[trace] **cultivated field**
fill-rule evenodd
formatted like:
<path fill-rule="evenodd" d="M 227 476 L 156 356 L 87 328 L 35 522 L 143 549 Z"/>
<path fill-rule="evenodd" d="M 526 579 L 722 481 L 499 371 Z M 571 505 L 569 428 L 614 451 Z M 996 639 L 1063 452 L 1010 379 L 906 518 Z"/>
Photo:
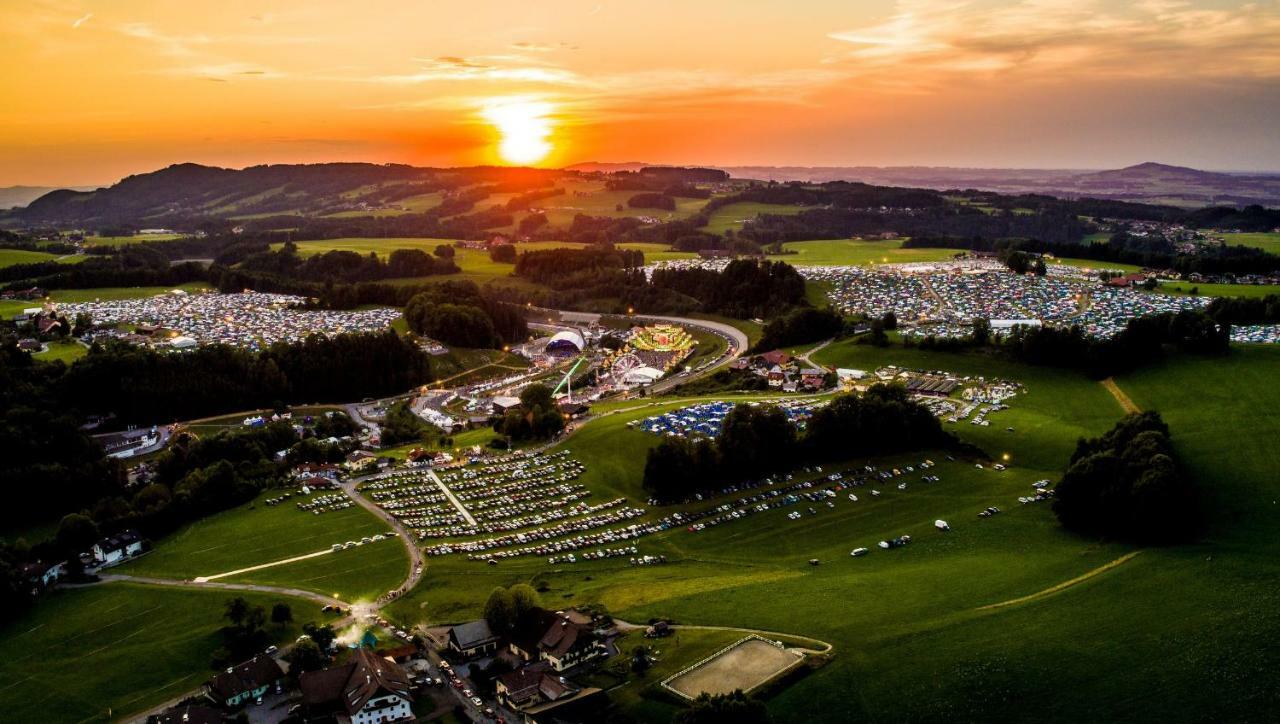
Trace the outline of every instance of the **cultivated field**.
<path fill-rule="evenodd" d="M 76 263 L 84 261 L 88 256 L 83 255 L 75 255 L 65 256 L 42 252 L 19 249 L 0 248 L 0 268 L 24 264 L 31 264 L 45 262 Z"/>
<path fill-rule="evenodd" d="M 710 233 L 722 234 L 731 229 L 739 232 L 747 221 L 751 220 L 762 214 L 777 215 L 794 215 L 813 207 L 781 204 L 770 204 L 751 202 L 739 202 L 726 205 L 717 209 L 710 214 L 708 223 L 702 229 Z"/>
<path fill-rule="evenodd" d="M 1221 235 L 1228 245 L 1241 245 L 1259 248 L 1272 253 L 1280 253 L 1280 233 L 1274 232 L 1261 232 L 1257 233 L 1227 233 Z"/>
<path fill-rule="evenodd" d="M 803 656 L 756 637 L 747 637 L 704 662 L 663 682 L 664 686 L 687 699 L 693 699 L 703 693 L 714 695 L 729 694 L 738 689 L 748 693 L 803 662 Z"/>
<path fill-rule="evenodd" d="M 790 242 L 784 244 L 783 248 L 790 253 L 769 258 L 800 266 L 836 266 L 937 261 L 950 259 L 959 251 L 950 249 L 904 249 L 902 240 L 876 240 L 866 241 L 845 239 L 841 240 L 822 240 Z"/>

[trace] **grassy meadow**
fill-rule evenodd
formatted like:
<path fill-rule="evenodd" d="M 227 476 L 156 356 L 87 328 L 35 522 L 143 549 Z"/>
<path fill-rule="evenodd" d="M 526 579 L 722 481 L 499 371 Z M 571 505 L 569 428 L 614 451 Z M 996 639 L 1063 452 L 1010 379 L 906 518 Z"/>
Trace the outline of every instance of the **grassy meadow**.
<path fill-rule="evenodd" d="M 254 501 L 184 526 L 179 531 L 157 542 L 152 552 L 118 568 L 119 572 L 134 575 L 181 579 L 211 576 L 329 549 L 331 545 L 389 531 L 387 525 L 359 506 L 317 515 L 297 510 L 295 503 L 305 499 L 297 495 L 274 507 L 263 502 L 283 491 L 268 491 Z M 313 558 L 218 580 L 261 583 L 301 588 L 352 600 L 367 597 L 373 588 L 382 593 L 402 580 L 408 564 L 402 545 L 393 539 Z"/>
<path fill-rule="evenodd" d="M 118 720 L 197 688 L 214 673 L 209 667 L 211 654 L 222 645 L 220 633 L 224 603 L 235 594 L 223 591 L 196 591 L 116 583 L 82 589 L 60 590 L 41 600 L 37 606 L 0 630 L 0 670 L 7 682 L 0 690 L 5 720 L 81 722 Z M 319 619 L 319 606 L 309 601 L 258 594 L 242 594 L 252 604 L 269 608 L 282 599 L 290 605 L 296 623 L 281 628 L 268 623 L 267 631 L 278 644 L 295 639 L 302 623 Z"/>

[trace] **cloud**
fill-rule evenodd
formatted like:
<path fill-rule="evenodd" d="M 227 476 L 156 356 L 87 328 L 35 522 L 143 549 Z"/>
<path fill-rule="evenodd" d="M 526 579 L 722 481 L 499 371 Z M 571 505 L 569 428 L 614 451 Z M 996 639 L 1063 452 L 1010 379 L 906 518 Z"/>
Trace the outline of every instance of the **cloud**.
<path fill-rule="evenodd" d="M 828 37 L 853 46 L 841 60 L 855 76 L 893 76 L 914 70 L 921 77 L 951 74 L 999 74 L 1148 78 L 1277 77 L 1280 71 L 1280 2 L 1248 3 L 1238 7 L 1200 8 L 1185 2 L 1153 0 L 1128 5 L 1104 3 L 1097 0 L 1022 0 L 999 6 L 944 0 L 899 0 L 892 15 L 876 24 L 830 33 Z"/>
<path fill-rule="evenodd" d="M 83 25 L 93 18 L 93 13 L 89 12 L 74 21 L 71 26 L 74 29 L 79 29 Z"/>
<path fill-rule="evenodd" d="M 430 59 L 415 59 L 421 66 L 413 73 L 380 75 L 359 79 L 364 81 L 389 84 L 411 85 L 433 82 L 486 81 L 524 82 L 540 84 L 569 86 L 586 84 L 584 79 L 575 72 L 552 64 L 540 62 L 523 55 L 496 55 L 478 56 L 472 58 L 446 55 Z"/>

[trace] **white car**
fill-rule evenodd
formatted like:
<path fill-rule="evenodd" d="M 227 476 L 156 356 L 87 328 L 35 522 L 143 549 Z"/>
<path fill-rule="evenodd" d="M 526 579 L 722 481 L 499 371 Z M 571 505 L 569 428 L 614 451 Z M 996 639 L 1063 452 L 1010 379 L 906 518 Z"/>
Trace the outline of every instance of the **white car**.
<path fill-rule="evenodd" d="M 869 553 L 869 549 L 865 547 L 860 547 L 852 550 L 850 555 L 854 557 L 859 557 L 865 555 Z"/>

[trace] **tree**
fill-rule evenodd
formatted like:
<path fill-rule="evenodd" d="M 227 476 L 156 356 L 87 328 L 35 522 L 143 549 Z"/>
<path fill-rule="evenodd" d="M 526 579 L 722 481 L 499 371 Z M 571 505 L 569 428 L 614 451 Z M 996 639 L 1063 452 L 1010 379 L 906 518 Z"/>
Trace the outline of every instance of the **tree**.
<path fill-rule="evenodd" d="M 228 600 L 225 604 L 224 609 L 224 618 L 228 620 L 233 626 L 242 626 L 249 614 L 250 607 L 247 601 L 242 597 L 237 596 Z"/>
<path fill-rule="evenodd" d="M 308 623 L 303 625 L 303 632 L 319 646 L 322 651 L 329 651 L 337 637 L 336 633 L 330 624 L 317 625 L 313 623 Z"/>
<path fill-rule="evenodd" d="M 763 702 L 753 697 L 748 696 L 740 690 L 736 690 L 732 693 L 714 696 L 704 693 L 695 699 L 690 707 L 679 712 L 673 719 L 673 724 L 768 724 L 772 721 Z"/>
<path fill-rule="evenodd" d="M 60 549 L 69 555 L 73 555 L 88 549 L 99 537 L 99 530 L 97 525 L 92 519 L 85 515 L 74 512 L 63 517 L 59 523 L 55 536 L 55 542 Z"/>
<path fill-rule="evenodd" d="M 328 664 L 328 657 L 317 642 L 313 639 L 308 637 L 300 640 L 294 645 L 287 658 L 290 664 L 290 675 L 295 678 L 303 673 L 321 670 Z"/>
<path fill-rule="evenodd" d="M 632 648 L 631 670 L 636 673 L 643 676 L 651 667 L 652 663 L 649 657 L 647 648 L 641 644 Z"/>
<path fill-rule="evenodd" d="M 278 602 L 273 605 L 271 612 L 271 621 L 282 628 L 287 624 L 293 622 L 293 615 L 290 606 L 286 603 L 282 602 Z"/>
<path fill-rule="evenodd" d="M 517 255 L 515 246 L 511 244 L 499 244 L 490 247 L 489 254 L 491 261 L 498 263 L 502 263 L 515 264 Z"/>
<path fill-rule="evenodd" d="M 483 616 L 495 633 L 502 635 L 510 632 L 516 622 L 515 604 L 511 594 L 507 589 L 500 586 L 493 589 L 485 603 L 483 611 Z"/>
<path fill-rule="evenodd" d="M 1196 491 L 1179 466 L 1168 436 L 1168 428 L 1157 412 L 1149 411 L 1127 415 L 1102 437 L 1079 441 L 1068 467 L 1054 492 L 1053 510 L 1063 526 L 1081 533 L 1146 543 L 1169 543 L 1187 540 L 1195 534 L 1199 521 Z"/>

